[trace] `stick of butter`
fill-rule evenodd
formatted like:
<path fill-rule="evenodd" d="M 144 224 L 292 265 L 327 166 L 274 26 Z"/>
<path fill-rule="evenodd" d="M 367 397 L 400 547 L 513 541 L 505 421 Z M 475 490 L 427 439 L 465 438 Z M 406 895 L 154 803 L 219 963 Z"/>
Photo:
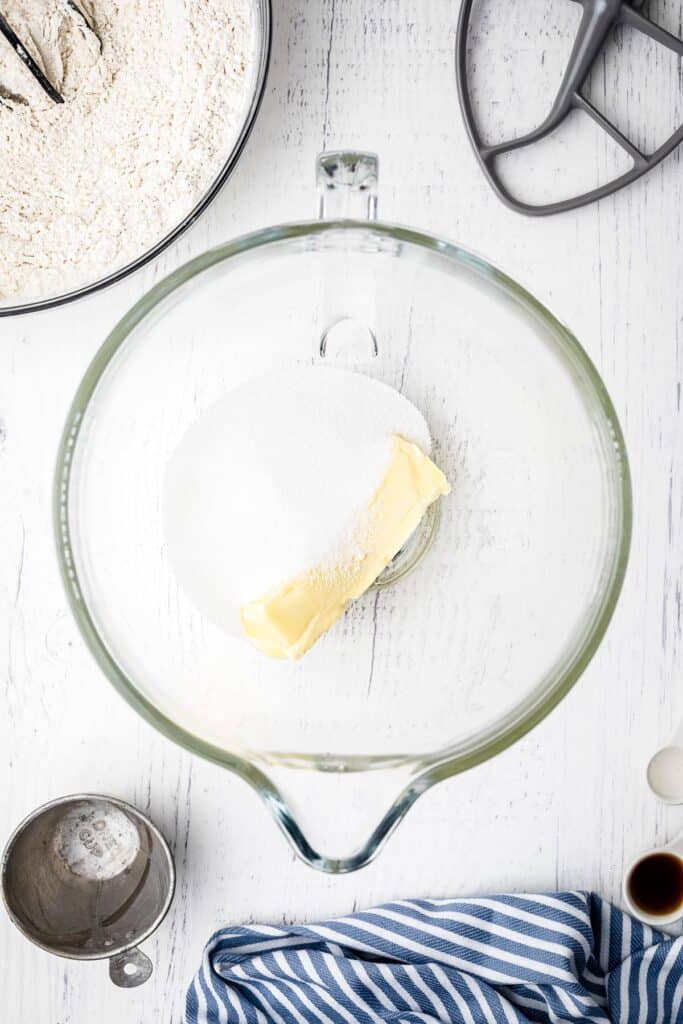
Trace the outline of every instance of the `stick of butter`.
<path fill-rule="evenodd" d="M 247 637 L 261 651 L 274 658 L 299 659 L 343 613 L 348 603 L 362 595 L 386 567 L 418 525 L 428 507 L 440 496 L 450 492 L 450 487 L 443 473 L 419 447 L 396 435 L 393 439 L 393 451 L 388 468 L 369 505 L 366 552 L 332 568 L 313 568 L 272 590 L 263 597 L 245 604 L 240 611 L 241 624 Z"/>

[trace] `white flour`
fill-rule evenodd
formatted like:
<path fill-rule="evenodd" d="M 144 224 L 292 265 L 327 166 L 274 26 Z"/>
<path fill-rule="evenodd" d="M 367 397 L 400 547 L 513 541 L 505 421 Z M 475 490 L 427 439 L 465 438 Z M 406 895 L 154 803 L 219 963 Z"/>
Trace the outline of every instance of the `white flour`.
<path fill-rule="evenodd" d="M 97 31 L 103 46 L 70 11 L 66 0 L 4 0 L 1 10 L 26 46 L 45 68 L 66 102 L 56 106 L 43 92 L 0 35 L 0 303 L 58 294 L 94 281 L 144 253 L 187 215 L 219 172 L 243 121 L 251 85 L 255 28 L 251 0 L 78 0 Z"/>

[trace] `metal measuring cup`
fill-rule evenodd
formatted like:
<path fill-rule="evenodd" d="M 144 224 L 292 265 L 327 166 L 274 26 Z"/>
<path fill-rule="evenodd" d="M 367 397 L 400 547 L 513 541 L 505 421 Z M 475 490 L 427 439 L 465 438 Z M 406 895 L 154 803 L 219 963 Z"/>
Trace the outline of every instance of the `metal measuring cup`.
<path fill-rule="evenodd" d="M 1 864 L 2 897 L 11 920 L 28 939 L 50 953 L 77 960 L 108 959 L 111 982 L 125 989 L 145 983 L 153 971 L 152 961 L 136 947 L 157 929 L 171 906 L 175 884 L 175 867 L 168 845 L 156 827 L 136 809 L 123 801 L 99 795 L 81 794 L 59 798 L 36 809 L 16 828 L 5 848 Z"/>

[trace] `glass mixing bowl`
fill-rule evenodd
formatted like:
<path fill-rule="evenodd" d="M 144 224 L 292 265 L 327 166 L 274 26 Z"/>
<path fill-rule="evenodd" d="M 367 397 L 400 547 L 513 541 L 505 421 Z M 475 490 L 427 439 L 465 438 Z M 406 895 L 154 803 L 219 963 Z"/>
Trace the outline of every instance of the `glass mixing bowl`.
<path fill-rule="evenodd" d="M 376 221 L 376 160 L 368 154 L 336 153 L 318 159 L 320 220 L 258 231 L 197 257 L 154 287 L 116 326 L 89 367 L 73 401 L 59 450 L 54 507 L 60 566 L 71 605 L 86 642 L 109 679 L 136 710 L 177 743 L 239 774 L 260 793 L 304 861 L 325 871 L 351 871 L 369 860 L 418 796 L 437 781 L 477 765 L 519 739 L 566 695 L 595 652 L 615 607 L 626 567 L 631 527 L 630 480 L 622 433 L 606 389 L 579 342 L 525 289 L 480 257 L 432 236 Z M 167 562 L 159 499 L 167 461 L 187 429 L 212 403 L 246 380 L 275 369 L 315 365 L 351 368 L 381 379 L 409 397 L 426 416 L 434 437 L 434 457 L 454 489 L 378 581 L 299 663 L 275 662 L 211 624 L 188 600 Z M 326 807 L 325 841 L 346 842 L 363 826 L 362 840 L 343 856 L 326 856 L 313 846 L 310 830 L 318 827 Z"/>
<path fill-rule="evenodd" d="M 114 284 L 132 274 L 157 257 L 183 234 L 201 215 L 216 197 L 234 170 L 249 137 L 263 97 L 270 59 L 272 28 L 271 0 L 253 0 L 253 16 L 255 20 L 253 66 L 241 123 L 224 163 L 204 193 L 178 224 L 146 251 L 124 266 L 113 268 L 111 272 L 97 280 L 88 282 L 63 294 L 28 300 L 0 299 L 0 318 L 52 308 L 84 297 Z"/>

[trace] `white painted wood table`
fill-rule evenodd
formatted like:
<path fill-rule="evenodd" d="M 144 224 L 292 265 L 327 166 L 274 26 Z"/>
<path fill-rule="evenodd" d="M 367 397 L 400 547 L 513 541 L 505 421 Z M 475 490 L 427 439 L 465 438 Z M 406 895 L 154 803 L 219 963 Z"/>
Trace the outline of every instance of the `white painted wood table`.
<path fill-rule="evenodd" d="M 0 840 L 34 806 L 57 795 L 84 790 L 116 793 L 150 813 L 172 842 L 177 857 L 178 889 L 171 915 L 147 947 L 157 966 L 151 982 L 134 992 L 113 989 L 104 966 L 55 960 L 28 944 L 0 914 L 0 1020 L 62 1024 L 176 1021 L 204 942 L 215 927 L 229 922 L 306 920 L 403 895 L 443 895 L 514 889 L 593 888 L 617 900 L 624 862 L 643 846 L 665 841 L 683 824 L 683 813 L 658 806 L 646 790 L 643 769 L 650 752 L 666 738 L 683 706 L 681 684 L 683 589 L 683 330 L 683 176 L 679 154 L 625 192 L 594 206 L 550 220 L 524 219 L 505 209 L 485 184 L 467 142 L 456 101 L 453 66 L 457 0 L 320 0 L 274 0 L 274 52 L 264 105 L 243 158 L 226 190 L 193 230 L 159 260 L 131 280 L 78 305 L 0 323 L 0 643 L 3 689 L 0 735 Z M 609 634 L 589 669 L 564 703 L 532 734 L 492 762 L 432 790 L 420 800 L 374 865 L 351 877 L 324 877 L 299 864 L 254 794 L 238 779 L 177 749 L 133 714 L 96 669 L 67 610 L 56 569 L 50 519 L 50 489 L 58 435 L 80 375 L 112 325 L 155 280 L 202 249 L 249 229 L 313 214 L 313 158 L 322 147 L 374 148 L 381 157 L 380 215 L 452 237 L 488 256 L 523 282 L 572 327 L 605 377 L 626 432 L 635 486 L 635 527 L 629 576 Z M 503 36 L 524 59 L 524 74 L 516 80 L 509 62 L 500 65 L 482 110 L 500 129 L 506 103 L 518 103 L 527 120 L 542 112 L 559 77 L 562 39 L 576 5 L 529 0 L 504 5 L 492 0 L 503 26 L 485 16 L 476 23 L 479 68 Z M 666 79 L 663 56 L 623 38 L 593 75 L 592 93 L 643 141 L 658 139 L 683 111 L 676 74 Z M 611 167 L 611 145 L 577 129 L 533 159 L 527 187 L 555 181 L 563 167 L 589 185 Z M 662 21 L 680 31 L 680 2 L 660 3 Z"/>

